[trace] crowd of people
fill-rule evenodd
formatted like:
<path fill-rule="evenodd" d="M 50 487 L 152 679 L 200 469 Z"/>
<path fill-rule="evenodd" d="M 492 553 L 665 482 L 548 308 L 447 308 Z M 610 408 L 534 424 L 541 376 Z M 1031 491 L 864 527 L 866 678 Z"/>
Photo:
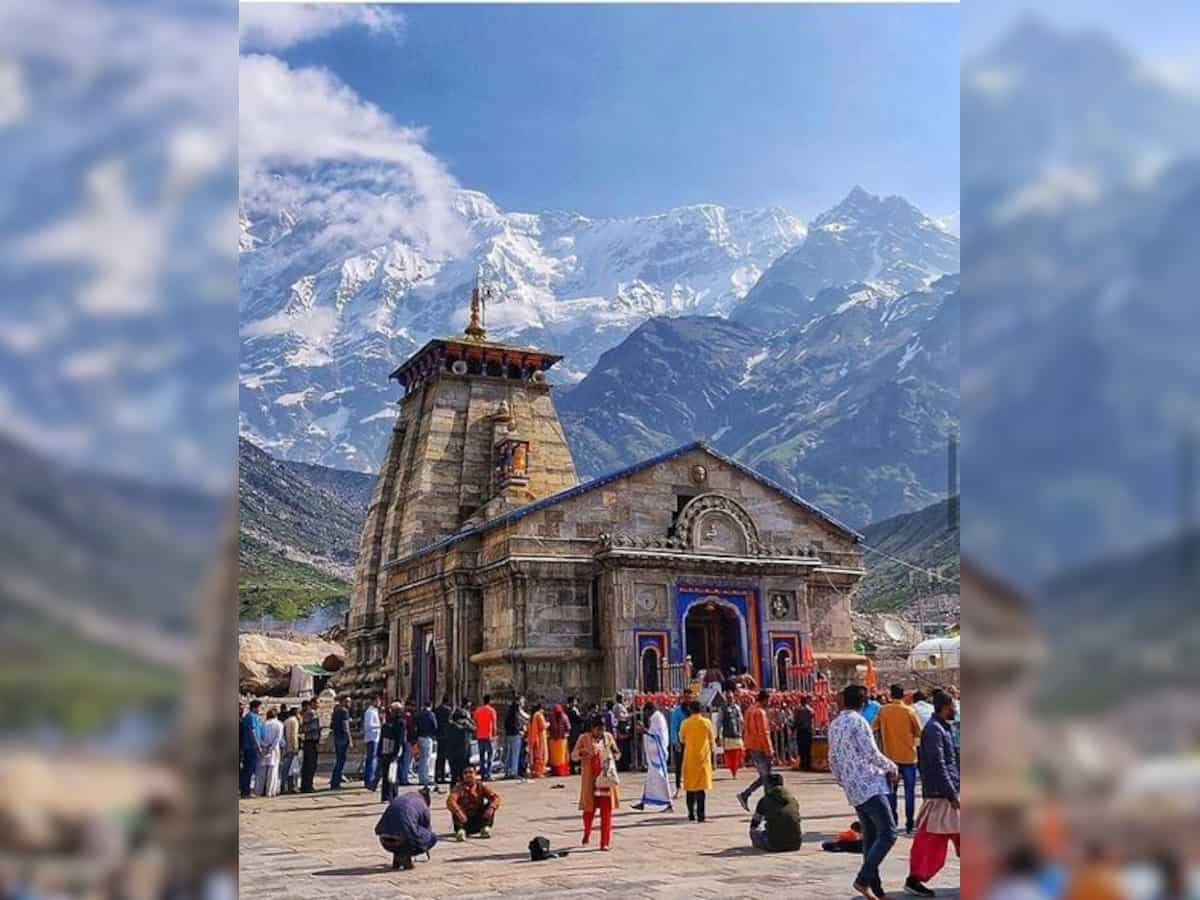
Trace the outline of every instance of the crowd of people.
<path fill-rule="evenodd" d="M 582 708 L 573 696 L 550 706 L 518 697 L 508 704 L 502 722 L 489 695 L 476 704 L 390 702 L 375 696 L 355 718 L 348 697 L 338 698 L 328 719 L 333 758 L 328 789 L 344 787 L 348 757 L 359 738 L 363 746 L 362 784 L 388 804 L 375 830 L 396 868 L 411 869 L 413 857 L 430 852 L 438 840 L 430 819 L 431 796 L 447 785 L 447 808 L 455 840 L 490 837 L 503 799 L 491 783 L 501 777 L 521 781 L 578 774 L 583 845 L 590 844 L 598 811 L 600 823 L 599 850 L 611 850 L 614 814 L 619 807 L 624 772 L 645 772 L 634 810 L 672 813 L 682 793 L 689 823 L 704 824 L 710 815 L 708 799 L 717 760 L 735 776 L 743 768 L 755 775 L 735 797 L 749 817 L 749 844 L 769 853 L 799 850 L 804 836 L 799 801 L 785 785 L 777 766 L 811 769 L 816 718 L 807 696 L 786 711 L 787 728 L 780 728 L 780 708 L 767 689 L 755 692 L 731 680 L 705 692 L 707 705 L 687 689 L 666 709 L 650 698 L 633 705 L 618 697 Z M 959 845 L 958 705 L 956 692 L 910 693 L 893 684 L 886 696 L 871 696 L 862 685 L 850 685 L 839 696 L 841 711 L 827 723 L 828 765 L 858 819 L 826 849 L 860 852 L 864 858 L 852 888 L 868 900 L 887 898 L 878 870 L 897 839 L 900 785 L 904 790 L 904 825 L 912 841 L 905 891 L 920 896 L 934 895 L 926 885 L 944 866 L 950 844 Z M 253 700 L 238 711 L 242 796 L 312 792 L 323 731 L 314 701 L 277 709 Z M 916 810 L 917 778 L 921 783 L 922 805 Z M 418 792 L 398 790 L 416 783 Z"/>

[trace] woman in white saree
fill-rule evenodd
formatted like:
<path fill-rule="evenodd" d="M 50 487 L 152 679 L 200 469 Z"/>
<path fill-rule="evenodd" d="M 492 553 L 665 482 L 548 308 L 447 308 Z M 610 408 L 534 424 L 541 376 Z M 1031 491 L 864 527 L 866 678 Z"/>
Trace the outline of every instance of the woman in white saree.
<path fill-rule="evenodd" d="M 647 702 L 642 713 L 647 720 L 643 739 L 647 770 L 642 797 L 632 808 L 639 810 L 649 807 L 659 809 L 673 810 L 668 772 L 669 734 L 666 717 L 655 706 L 652 702 Z"/>

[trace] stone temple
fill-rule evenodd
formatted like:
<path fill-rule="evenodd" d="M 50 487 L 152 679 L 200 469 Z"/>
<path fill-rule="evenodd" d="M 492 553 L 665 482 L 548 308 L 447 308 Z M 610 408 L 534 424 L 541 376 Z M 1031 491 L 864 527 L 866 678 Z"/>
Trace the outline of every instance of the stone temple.
<path fill-rule="evenodd" d="M 487 341 L 477 288 L 464 337 L 431 340 L 390 375 L 405 391 L 391 441 L 371 499 L 362 539 L 347 624 L 347 663 L 337 681 L 358 698 L 379 691 L 391 697 L 509 698 L 518 692 L 555 701 L 570 693 L 591 701 L 629 688 L 649 691 L 677 689 L 686 671 L 744 669 L 763 687 L 785 687 L 800 661 L 812 662 L 835 683 L 847 680 L 865 659 L 853 652 L 849 594 L 863 573 L 858 534 L 766 478 L 698 441 L 589 481 L 579 481 L 545 373 L 562 358 L 551 353 Z"/>

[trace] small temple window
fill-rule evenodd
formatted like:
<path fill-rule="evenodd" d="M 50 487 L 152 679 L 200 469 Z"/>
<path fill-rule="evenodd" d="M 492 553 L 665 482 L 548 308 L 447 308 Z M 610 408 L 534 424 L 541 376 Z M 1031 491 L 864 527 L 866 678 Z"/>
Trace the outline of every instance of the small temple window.
<path fill-rule="evenodd" d="M 789 670 L 792 664 L 791 655 L 787 649 L 779 649 L 776 654 L 776 690 L 783 690 L 789 689 Z"/>
<path fill-rule="evenodd" d="M 660 689 L 660 671 L 659 652 L 653 647 L 645 647 L 642 652 L 641 666 L 642 670 L 641 675 L 642 689 L 643 693 L 657 693 Z"/>
<path fill-rule="evenodd" d="M 515 438 L 506 438 L 495 445 L 495 475 L 497 488 L 502 488 L 511 484 L 523 485 L 528 483 L 528 467 L 529 441 Z"/>

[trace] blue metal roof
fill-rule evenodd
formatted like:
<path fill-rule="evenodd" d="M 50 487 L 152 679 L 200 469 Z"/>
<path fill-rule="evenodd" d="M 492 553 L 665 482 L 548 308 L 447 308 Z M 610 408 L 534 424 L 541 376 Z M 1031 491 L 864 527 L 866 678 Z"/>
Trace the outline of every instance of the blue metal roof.
<path fill-rule="evenodd" d="M 864 540 L 862 535 L 811 503 L 751 468 L 715 450 L 705 440 L 697 440 L 535 501 L 473 527 L 452 533 L 429 544 L 400 559 L 386 563 L 386 569 L 415 559 L 491 529 L 514 522 L 534 513 L 698 449 L 703 451 L 791 501 L 807 509 L 834 526 L 846 532 L 857 542 Z"/>

